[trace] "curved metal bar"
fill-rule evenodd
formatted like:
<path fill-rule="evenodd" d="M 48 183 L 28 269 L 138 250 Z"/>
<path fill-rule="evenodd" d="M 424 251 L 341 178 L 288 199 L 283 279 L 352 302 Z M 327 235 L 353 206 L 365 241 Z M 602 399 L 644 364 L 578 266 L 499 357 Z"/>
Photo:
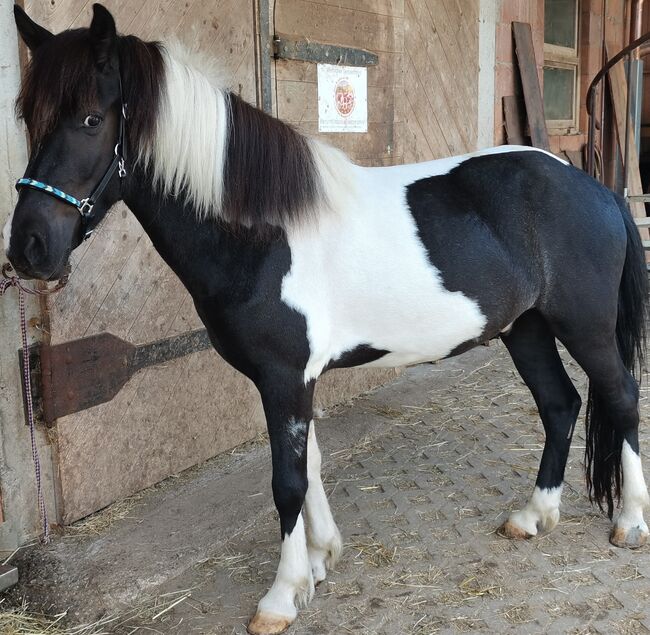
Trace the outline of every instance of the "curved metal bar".
<path fill-rule="evenodd" d="M 587 92 L 587 112 L 590 117 L 592 114 L 592 109 L 590 108 L 591 98 L 596 86 L 613 66 L 624 58 L 629 53 L 643 44 L 650 41 L 650 31 L 633 42 L 623 49 L 613 57 L 601 68 L 592 81 Z"/>
<path fill-rule="evenodd" d="M 586 170 L 589 175 L 594 176 L 595 132 L 596 124 L 594 111 L 596 88 L 610 70 L 614 66 L 627 56 L 630 56 L 632 51 L 647 44 L 647 49 L 642 49 L 639 56 L 641 57 L 650 54 L 650 31 L 643 35 L 632 42 L 609 60 L 604 65 L 595 76 L 589 86 L 586 96 L 586 106 L 589 123 L 587 145 L 587 163 Z M 629 66 L 628 68 L 628 101 L 629 99 Z M 626 148 L 628 142 L 626 138 Z M 624 165 L 624 170 L 628 167 Z M 601 129 L 603 124 L 601 120 Z"/>

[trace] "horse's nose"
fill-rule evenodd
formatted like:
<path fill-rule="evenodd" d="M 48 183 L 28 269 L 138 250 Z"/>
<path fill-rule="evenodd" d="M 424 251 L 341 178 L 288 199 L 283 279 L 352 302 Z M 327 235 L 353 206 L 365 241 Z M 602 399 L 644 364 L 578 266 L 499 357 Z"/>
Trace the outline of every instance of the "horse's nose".
<path fill-rule="evenodd" d="M 28 236 L 26 241 L 23 255 L 26 262 L 31 270 L 39 270 L 40 266 L 47 260 L 47 248 L 44 238 L 38 233 L 34 232 Z"/>

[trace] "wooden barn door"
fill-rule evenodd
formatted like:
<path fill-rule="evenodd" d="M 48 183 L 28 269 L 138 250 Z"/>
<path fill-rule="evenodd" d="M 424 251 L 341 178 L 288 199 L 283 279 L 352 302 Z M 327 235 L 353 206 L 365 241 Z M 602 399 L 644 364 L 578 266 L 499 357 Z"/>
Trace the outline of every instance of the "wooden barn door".
<path fill-rule="evenodd" d="M 204 351 L 148 368 L 136 374 L 110 402 L 57 419 L 53 432 L 59 477 L 58 502 L 59 519 L 66 524 L 253 437 L 264 426 L 257 397 L 251 385 L 211 351 Z M 94 237 L 72 254 L 73 271 L 68 286 L 49 303 L 49 331 L 53 345 L 101 333 L 110 333 L 132 344 L 145 344 L 202 327 L 187 293 L 155 251 L 145 233 L 130 212 L 122 204 L 113 209 Z M 120 33 L 133 33 L 149 41 L 176 38 L 192 49 L 198 49 L 217 58 L 230 87 L 254 104 L 256 96 L 253 5 L 252 0 L 147 0 L 136 2 L 104 0 L 104 4 L 114 13 Z M 86 0 L 26 0 L 25 9 L 37 20 L 55 32 L 68 28 L 89 25 L 93 3 Z"/>

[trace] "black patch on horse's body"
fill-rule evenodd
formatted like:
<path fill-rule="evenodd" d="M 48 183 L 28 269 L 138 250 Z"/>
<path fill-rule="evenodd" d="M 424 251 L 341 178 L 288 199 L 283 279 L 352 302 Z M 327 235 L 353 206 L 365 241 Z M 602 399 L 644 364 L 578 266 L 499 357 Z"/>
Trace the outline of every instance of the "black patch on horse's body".
<path fill-rule="evenodd" d="M 367 344 L 363 344 L 357 346 L 350 350 L 343 353 L 337 358 L 329 362 L 323 370 L 323 372 L 336 368 L 347 368 L 364 365 L 375 361 L 390 353 L 388 350 L 377 349 Z"/>
<path fill-rule="evenodd" d="M 225 98 L 229 115 L 221 217 L 227 222 L 248 227 L 262 228 L 266 225 L 285 227 L 302 219 L 307 212 L 312 212 L 318 197 L 322 194 L 313 155 L 306 138 L 285 123 L 251 106 L 233 93 L 228 93 Z"/>

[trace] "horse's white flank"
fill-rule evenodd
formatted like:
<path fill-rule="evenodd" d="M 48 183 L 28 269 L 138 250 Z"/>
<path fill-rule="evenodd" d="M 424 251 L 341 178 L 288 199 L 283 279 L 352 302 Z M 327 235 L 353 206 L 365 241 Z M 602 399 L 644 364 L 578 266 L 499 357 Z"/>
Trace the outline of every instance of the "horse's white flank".
<path fill-rule="evenodd" d="M 559 508 L 563 486 L 561 485 L 557 487 L 540 489 L 537 485 L 530 500 L 524 508 L 511 514 L 508 520 L 508 522 L 531 536 L 537 535 L 539 529 L 546 531 L 552 530 L 557 524 L 559 520 Z"/>
<path fill-rule="evenodd" d="M 636 528 L 643 534 L 648 535 L 648 528 L 643 516 L 644 509 L 650 504 L 650 500 L 642 469 L 641 458 L 632 448 L 627 441 L 623 441 L 622 452 L 621 456 L 623 473 L 622 500 L 622 508 L 614 527 L 627 532 Z"/>

